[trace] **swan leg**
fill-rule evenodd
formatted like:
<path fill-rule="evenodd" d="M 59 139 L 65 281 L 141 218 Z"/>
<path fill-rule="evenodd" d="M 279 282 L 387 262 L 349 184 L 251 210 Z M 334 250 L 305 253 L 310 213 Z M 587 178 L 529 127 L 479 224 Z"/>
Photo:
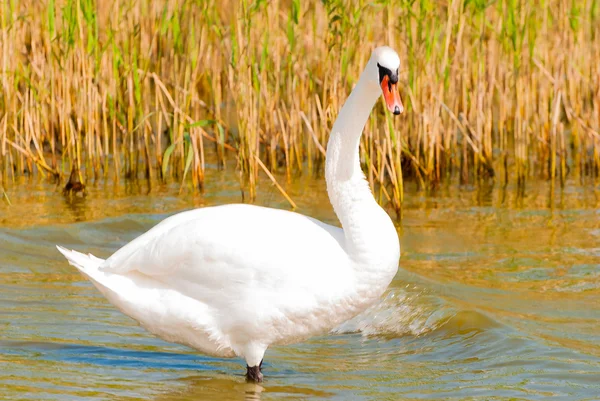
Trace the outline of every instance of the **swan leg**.
<path fill-rule="evenodd" d="M 247 381 L 251 382 L 255 382 L 258 383 L 263 381 L 263 375 L 261 371 L 262 361 L 262 359 L 260 364 L 253 367 L 249 367 L 247 364 L 247 370 L 246 377 Z"/>
<path fill-rule="evenodd" d="M 241 355 L 243 355 L 246 361 L 247 369 L 246 377 L 247 381 L 256 382 L 263 382 L 263 375 L 261 371 L 262 363 L 266 349 L 266 347 L 261 344 L 253 343 L 249 343 L 244 345 L 242 349 Z"/>

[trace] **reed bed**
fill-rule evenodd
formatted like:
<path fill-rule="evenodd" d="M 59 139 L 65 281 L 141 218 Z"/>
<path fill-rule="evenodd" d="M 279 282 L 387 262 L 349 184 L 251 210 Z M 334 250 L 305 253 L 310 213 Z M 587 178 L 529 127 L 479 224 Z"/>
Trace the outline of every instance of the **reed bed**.
<path fill-rule="evenodd" d="M 424 189 L 456 180 L 463 185 L 487 180 L 523 186 L 527 179 L 538 178 L 564 183 L 568 176 L 591 183 L 600 173 L 600 0 L 410 0 L 302 2 L 298 0 L 247 1 L 185 0 L 6 0 L 0 6 L 1 73 L 0 122 L 0 175 L 6 184 L 23 174 L 77 183 L 108 177 L 120 179 L 178 180 L 183 186 L 202 191 L 209 153 L 220 167 L 235 159 L 241 184 L 250 199 L 255 196 L 258 174 L 266 174 L 286 198 L 285 181 L 299 174 L 321 174 L 329 129 L 375 45 L 389 44 L 401 54 L 401 92 L 407 111 L 396 119 L 378 105 L 366 128 L 360 148 L 366 175 L 380 202 L 400 211 L 405 179 Z"/>

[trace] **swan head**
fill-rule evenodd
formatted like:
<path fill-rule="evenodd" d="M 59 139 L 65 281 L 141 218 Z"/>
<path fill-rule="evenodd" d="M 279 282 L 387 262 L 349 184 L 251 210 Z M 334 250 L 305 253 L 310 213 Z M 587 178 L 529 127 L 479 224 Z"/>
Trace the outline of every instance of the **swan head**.
<path fill-rule="evenodd" d="M 397 115 L 403 112 L 404 108 L 399 94 L 397 86 L 399 78 L 399 74 L 400 60 L 398 54 L 391 48 L 387 46 L 376 47 L 372 53 L 371 57 L 367 66 L 367 70 L 371 81 L 376 82 L 381 89 L 386 105 L 389 111 Z"/>

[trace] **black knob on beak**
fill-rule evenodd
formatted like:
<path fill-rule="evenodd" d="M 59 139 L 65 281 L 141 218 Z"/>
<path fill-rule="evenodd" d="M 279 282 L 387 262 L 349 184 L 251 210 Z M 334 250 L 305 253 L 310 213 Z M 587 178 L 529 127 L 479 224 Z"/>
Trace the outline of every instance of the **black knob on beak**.
<path fill-rule="evenodd" d="M 394 115 L 398 115 L 401 114 L 401 111 L 399 106 L 395 106 L 394 112 L 393 113 Z"/>

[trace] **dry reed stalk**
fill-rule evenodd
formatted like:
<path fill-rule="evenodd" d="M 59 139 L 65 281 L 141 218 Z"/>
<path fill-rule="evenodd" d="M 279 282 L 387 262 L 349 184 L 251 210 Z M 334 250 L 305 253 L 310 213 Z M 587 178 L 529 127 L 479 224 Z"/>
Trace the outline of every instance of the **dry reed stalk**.
<path fill-rule="evenodd" d="M 103 2 L 96 0 L 13 0 L 1 4 L 0 156 L 3 181 L 24 173 L 66 177 L 75 167 L 87 181 L 104 176 L 170 180 L 190 179 L 195 189 L 204 187 L 206 140 L 213 141 L 220 167 L 230 158 L 237 159 L 243 185 L 253 199 L 259 175 L 265 173 L 275 184 L 278 173 L 290 180 L 296 173 L 321 173 L 329 129 L 374 46 L 389 42 L 399 51 L 402 59 L 402 93 L 407 111 L 403 117 L 390 120 L 379 105 L 361 143 L 361 156 L 370 185 L 379 192 L 378 198 L 399 212 L 406 180 L 414 180 L 419 187 L 435 186 L 458 175 L 462 184 L 492 179 L 522 184 L 533 175 L 563 182 L 572 174 L 597 177 L 600 166 L 600 53 L 598 1 L 574 2 L 567 0 L 450 1 L 444 8 L 431 0 L 369 2 L 341 0 L 307 3 L 298 1 L 130 0 Z"/>

